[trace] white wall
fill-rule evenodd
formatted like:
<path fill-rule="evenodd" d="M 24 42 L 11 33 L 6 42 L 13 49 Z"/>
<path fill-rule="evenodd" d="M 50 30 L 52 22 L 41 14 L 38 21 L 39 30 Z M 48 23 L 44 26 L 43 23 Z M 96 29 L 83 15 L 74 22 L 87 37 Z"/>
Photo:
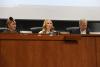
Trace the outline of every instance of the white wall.
<path fill-rule="evenodd" d="M 0 18 L 9 18 L 7 17 L 12 16 L 17 19 L 46 19 L 44 18 L 48 19 L 63 20 L 78 20 L 82 18 L 85 18 L 89 20 L 100 20 L 100 7 L 74 7 L 68 6 L 70 7 L 66 6 L 19 6 L 21 5 L 14 7 L 0 7 Z"/>
<path fill-rule="evenodd" d="M 85 18 L 89 20 L 100 20 L 100 0 L 0 0 L 0 18 L 8 18 L 10 16 L 14 17 L 16 19 L 47 19 L 62 20 L 78 20 L 82 18 Z"/>

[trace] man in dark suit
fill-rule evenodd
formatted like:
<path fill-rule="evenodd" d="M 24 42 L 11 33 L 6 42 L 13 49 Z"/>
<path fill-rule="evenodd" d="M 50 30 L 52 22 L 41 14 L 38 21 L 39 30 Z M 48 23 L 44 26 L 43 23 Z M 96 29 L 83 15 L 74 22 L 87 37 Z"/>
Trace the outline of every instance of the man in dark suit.
<path fill-rule="evenodd" d="M 89 29 L 87 27 L 88 24 L 86 19 L 81 19 L 79 22 L 79 28 L 77 29 L 72 30 L 71 33 L 74 34 L 89 34 Z"/>

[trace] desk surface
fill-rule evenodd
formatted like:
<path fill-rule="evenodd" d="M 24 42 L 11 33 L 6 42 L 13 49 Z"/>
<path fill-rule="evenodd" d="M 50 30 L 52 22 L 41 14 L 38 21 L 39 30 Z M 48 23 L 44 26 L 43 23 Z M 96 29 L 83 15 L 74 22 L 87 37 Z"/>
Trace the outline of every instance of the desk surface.
<path fill-rule="evenodd" d="M 63 40 L 70 39 L 79 40 L 81 37 L 81 35 L 57 35 L 53 36 L 45 35 L 41 35 L 27 34 L 0 34 L 0 39 L 15 39 L 19 40 L 17 39 L 22 40 L 20 39 L 29 40 L 52 40 L 50 41 L 55 40 L 53 41 L 58 40 Z"/>

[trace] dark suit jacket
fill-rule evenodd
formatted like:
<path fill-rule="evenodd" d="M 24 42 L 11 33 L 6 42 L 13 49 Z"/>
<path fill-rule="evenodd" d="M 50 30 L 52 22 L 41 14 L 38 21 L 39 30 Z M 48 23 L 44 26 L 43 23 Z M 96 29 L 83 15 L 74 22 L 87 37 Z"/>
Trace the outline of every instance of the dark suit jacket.
<path fill-rule="evenodd" d="M 81 34 L 80 29 L 79 27 L 79 29 L 75 29 L 70 31 L 71 34 Z M 88 28 L 86 31 L 86 34 L 89 34 L 90 30 Z"/>

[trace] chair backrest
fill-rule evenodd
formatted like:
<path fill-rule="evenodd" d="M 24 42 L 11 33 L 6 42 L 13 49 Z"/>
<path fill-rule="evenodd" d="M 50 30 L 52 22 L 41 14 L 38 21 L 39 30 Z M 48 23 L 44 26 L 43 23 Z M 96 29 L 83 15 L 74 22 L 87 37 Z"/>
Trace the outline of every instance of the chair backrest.
<path fill-rule="evenodd" d="M 37 33 L 42 30 L 42 27 L 33 27 L 29 29 L 34 33 Z"/>
<path fill-rule="evenodd" d="M 0 27 L 0 32 L 3 32 L 8 29 L 5 27 Z"/>
<path fill-rule="evenodd" d="M 66 30 L 67 31 L 71 33 L 71 31 L 79 29 L 79 27 L 67 27 Z"/>

